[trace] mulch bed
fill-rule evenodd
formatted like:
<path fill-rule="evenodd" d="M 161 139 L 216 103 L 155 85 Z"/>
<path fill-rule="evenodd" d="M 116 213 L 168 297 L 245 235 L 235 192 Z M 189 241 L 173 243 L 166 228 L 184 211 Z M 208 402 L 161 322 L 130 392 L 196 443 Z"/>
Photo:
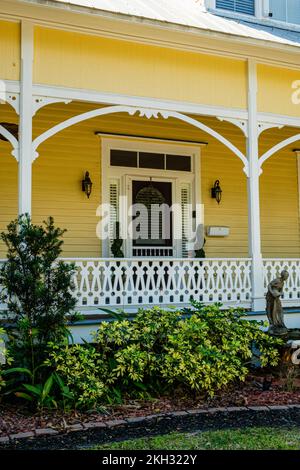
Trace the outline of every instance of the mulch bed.
<path fill-rule="evenodd" d="M 62 411 L 48 410 L 33 414 L 25 405 L 5 404 L 0 404 L 0 437 L 15 434 L 32 431 L 38 428 L 51 428 L 61 432 L 67 430 L 69 426 L 91 422 L 100 423 L 114 420 L 152 415 L 158 413 L 165 413 L 190 409 L 205 409 L 223 407 L 290 405 L 300 404 L 300 381 L 293 382 L 296 388 L 293 392 L 285 391 L 286 381 L 273 380 L 269 390 L 263 390 L 263 376 L 249 376 L 246 383 L 237 387 L 233 387 L 226 392 L 219 394 L 212 399 L 206 400 L 200 397 L 188 397 L 179 392 L 173 397 L 162 397 L 146 402 L 130 400 L 120 406 L 108 407 L 104 411 L 77 412 L 63 413 Z"/>

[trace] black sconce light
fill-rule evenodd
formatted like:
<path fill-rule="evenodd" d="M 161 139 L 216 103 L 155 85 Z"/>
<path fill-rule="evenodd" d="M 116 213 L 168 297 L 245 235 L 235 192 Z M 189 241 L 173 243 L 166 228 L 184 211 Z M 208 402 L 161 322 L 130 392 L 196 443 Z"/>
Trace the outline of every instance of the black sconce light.
<path fill-rule="evenodd" d="M 214 184 L 214 186 L 211 190 L 211 197 L 215 199 L 216 199 L 217 203 L 220 204 L 222 196 L 222 190 L 220 186 L 220 181 L 218 180 L 216 180 Z"/>
<path fill-rule="evenodd" d="M 92 186 L 93 184 L 90 178 L 88 170 L 87 172 L 86 170 L 85 177 L 82 181 L 82 190 L 87 196 L 89 198 L 91 194 L 92 190 Z"/>

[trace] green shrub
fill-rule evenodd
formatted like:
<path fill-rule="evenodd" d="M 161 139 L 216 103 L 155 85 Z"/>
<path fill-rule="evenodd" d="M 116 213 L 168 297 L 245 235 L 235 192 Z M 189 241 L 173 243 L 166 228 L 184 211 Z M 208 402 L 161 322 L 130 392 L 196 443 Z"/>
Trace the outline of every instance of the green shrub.
<path fill-rule="evenodd" d="M 62 251 L 64 230 L 55 227 L 52 217 L 42 226 L 32 224 L 29 215 L 23 215 L 9 224 L 6 232 L 1 233 L 1 238 L 7 246 L 7 260 L 0 270 L 0 285 L 4 287 L 0 300 L 7 304 L 8 320 L 16 325 L 10 329 L 10 339 L 9 346 L 16 366 L 28 368 L 32 371 L 43 362 L 47 355 L 47 345 L 48 341 L 62 342 L 69 333 L 66 322 L 78 319 L 72 313 L 77 300 L 73 294 L 74 286 L 72 279 L 75 273 L 75 266 L 57 260 Z"/>
<path fill-rule="evenodd" d="M 0 394 L 5 385 L 5 382 L 2 373 L 3 373 L 3 369 L 6 362 L 6 353 L 5 346 L 3 338 L 5 332 L 3 328 L 0 328 Z M 0 396 L 1 398 L 1 394 Z"/>
<path fill-rule="evenodd" d="M 1 398 L 1 392 L 5 387 L 6 384 L 3 373 L 5 370 L 6 366 L 10 364 L 11 363 L 11 359 L 7 351 L 5 346 L 4 337 L 6 333 L 4 329 L 0 327 L 0 400 Z"/>
<path fill-rule="evenodd" d="M 45 370 L 46 381 L 35 382 L 32 377 L 36 374 L 27 373 L 31 378 L 32 385 L 23 384 L 17 395 L 36 403 L 39 408 L 46 407 L 61 406 L 68 409 L 72 408 L 91 409 L 106 403 L 121 403 L 124 398 L 146 398 L 164 393 L 171 393 L 179 387 L 188 394 L 196 392 L 206 396 L 212 396 L 219 390 L 224 390 L 228 385 L 243 381 L 248 374 L 253 354 L 253 344 L 260 352 L 261 366 L 274 366 L 278 364 L 281 341 L 271 337 L 261 329 L 262 323 L 243 319 L 244 311 L 237 309 L 221 310 L 219 305 L 205 307 L 193 301 L 193 309 L 184 312 L 176 310 L 166 310 L 156 307 L 149 310 L 140 310 L 131 322 L 122 314 L 117 321 L 101 323 L 94 337 L 95 344 L 72 345 L 52 343 L 48 344 L 48 357 L 42 366 Z"/>
<path fill-rule="evenodd" d="M 55 375 L 65 407 L 80 408 L 90 409 L 105 400 L 105 395 L 107 392 L 107 386 L 104 381 L 106 374 L 106 368 L 100 356 L 92 346 L 84 345 L 67 345 L 63 348 L 52 343 L 50 345 L 49 356 L 44 364 L 54 370 Z"/>
<path fill-rule="evenodd" d="M 167 383 L 172 390 L 177 386 L 183 386 L 188 390 L 198 391 L 211 396 L 217 391 L 238 380 L 243 381 L 248 373 L 252 356 L 252 348 L 254 344 L 261 351 L 260 360 L 263 367 L 268 365 L 275 366 L 278 362 L 280 341 L 272 338 L 261 329 L 262 322 L 243 320 L 244 311 L 237 309 L 221 310 L 220 305 L 205 307 L 194 301 L 193 308 L 187 318 L 182 318 L 182 312 L 174 310 L 164 310 L 156 307 L 146 311 L 141 310 L 131 322 L 124 320 L 109 323 L 105 322 L 101 324 L 95 336 L 97 351 L 110 366 L 110 380 L 124 392 L 129 392 L 135 389 L 143 389 L 151 392 L 165 390 Z"/>
<path fill-rule="evenodd" d="M 164 365 L 164 358 L 169 335 L 172 333 L 175 327 L 182 316 L 182 312 L 175 310 L 164 310 L 158 307 L 154 307 L 148 311 L 140 310 L 132 321 L 127 320 L 123 320 L 111 322 L 102 322 L 94 338 L 97 350 L 108 364 L 110 368 L 109 377 L 110 382 L 121 388 L 124 393 L 132 394 L 136 391 L 140 397 L 145 391 L 152 392 L 163 389 L 164 385 L 161 380 L 161 376 L 160 372 Z"/>
<path fill-rule="evenodd" d="M 172 384 L 182 384 L 193 390 L 200 391 L 212 396 L 217 391 L 236 381 L 244 381 L 249 371 L 252 355 L 252 347 L 254 343 L 261 353 L 260 357 L 261 365 L 265 366 L 269 365 L 274 366 L 278 363 L 279 357 L 278 348 L 280 341 L 274 339 L 260 329 L 262 323 L 242 319 L 243 311 L 233 309 L 222 311 L 219 306 L 203 307 L 195 303 L 196 310 L 189 319 L 180 321 L 168 341 L 163 369 L 161 371 L 162 377 Z"/>

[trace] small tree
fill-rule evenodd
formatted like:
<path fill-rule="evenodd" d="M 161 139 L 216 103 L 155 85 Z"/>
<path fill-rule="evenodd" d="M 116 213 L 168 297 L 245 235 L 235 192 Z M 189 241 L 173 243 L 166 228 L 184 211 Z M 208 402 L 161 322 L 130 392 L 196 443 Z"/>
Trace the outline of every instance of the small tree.
<path fill-rule="evenodd" d="M 67 327 L 67 315 L 71 315 L 68 320 L 75 321 L 77 316 L 72 314 L 76 303 L 76 299 L 73 294 L 74 287 L 72 279 L 75 273 L 75 266 L 58 260 L 62 250 L 63 242 L 61 238 L 66 231 L 55 227 L 53 218 L 49 218 L 42 226 L 32 224 L 29 215 L 25 214 L 10 223 L 7 228 L 7 232 L 1 232 L 1 238 L 8 248 L 7 260 L 0 270 L 0 283 L 3 287 L 2 301 L 6 302 L 9 320 L 14 324 L 11 329 L 10 342 L 15 362 L 18 366 L 27 367 L 33 370 L 45 360 L 47 344 L 50 341 L 60 344 L 69 332 Z"/>

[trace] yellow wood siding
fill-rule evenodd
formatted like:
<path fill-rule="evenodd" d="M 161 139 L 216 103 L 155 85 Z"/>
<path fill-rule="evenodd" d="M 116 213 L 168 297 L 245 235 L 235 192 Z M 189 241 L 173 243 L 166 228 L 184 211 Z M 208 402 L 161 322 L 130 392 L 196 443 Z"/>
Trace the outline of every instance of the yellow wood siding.
<path fill-rule="evenodd" d="M 6 229 L 9 222 L 17 216 L 17 172 L 18 172 L 16 160 L 11 156 L 8 148 L 10 144 L 0 141 L 0 232 Z M 0 258 L 4 258 L 6 253 L 6 248 L 3 242 L 0 240 Z"/>
<path fill-rule="evenodd" d="M 202 174 L 201 178 L 202 188 L 202 194 L 205 212 L 205 225 L 230 226 L 230 236 L 225 238 L 207 237 L 206 242 L 205 249 L 207 257 L 248 257 L 248 227 L 247 204 L 247 180 L 243 170 L 243 164 L 220 144 L 215 142 L 202 151 Z M 211 199 L 211 189 L 216 179 L 219 179 L 223 191 L 221 203 L 218 205 L 215 199 Z"/>
<path fill-rule="evenodd" d="M 0 232 L 6 229 L 6 227 L 11 220 L 17 217 L 18 207 L 18 192 L 17 188 L 18 184 L 18 165 L 16 160 L 11 154 L 12 149 L 11 144 L 0 139 Z M 12 108 L 6 104 L 0 104 L 0 122 L 17 122 L 17 116 Z M 0 240 L 0 258 L 4 258 L 6 251 L 5 246 Z"/>
<path fill-rule="evenodd" d="M 96 225 L 99 220 L 96 216 L 96 210 L 100 201 L 100 153 L 99 138 L 93 135 L 91 130 L 82 126 L 75 126 L 57 135 L 40 147 L 40 156 L 33 165 L 33 221 L 39 223 L 50 215 L 54 217 L 56 225 L 68 229 L 64 237 L 64 255 L 68 257 L 95 257 L 100 256 L 100 242 L 96 236 Z M 92 194 L 89 200 L 81 189 L 81 184 L 85 171 L 89 171 L 93 183 Z"/>
<path fill-rule="evenodd" d="M 10 22 L 0 21 L 0 58 L 1 56 L 0 65 L 0 80 L 18 80 L 20 71 L 20 25 L 14 22 Z"/>
<path fill-rule="evenodd" d="M 272 156 L 263 166 L 263 172 L 260 178 L 261 206 L 261 217 L 262 247 L 263 255 L 268 258 L 273 257 L 285 258 L 300 257 L 299 207 L 298 190 L 298 182 L 297 159 L 293 152 L 291 146 Z M 294 134 L 296 130 L 280 130 L 282 131 L 273 132 L 274 138 L 268 138 L 268 132 L 265 137 L 263 146 L 260 146 L 265 150 L 276 143 L 280 134 L 282 139 Z"/>
<path fill-rule="evenodd" d="M 297 105 L 293 103 L 292 96 L 295 91 L 292 87 L 292 84 L 296 81 L 300 80 L 300 70 L 291 70 L 284 68 L 275 67 L 259 64 L 258 67 L 258 111 L 291 116 L 299 117 L 300 113 L 300 104 Z"/>
<path fill-rule="evenodd" d="M 188 101 L 197 103 L 242 108 L 246 108 L 246 63 L 242 61 L 140 44 L 68 32 L 52 30 L 39 27 L 35 30 L 34 82 L 38 83 L 96 90 L 136 96 L 150 96 L 155 98 Z"/>

